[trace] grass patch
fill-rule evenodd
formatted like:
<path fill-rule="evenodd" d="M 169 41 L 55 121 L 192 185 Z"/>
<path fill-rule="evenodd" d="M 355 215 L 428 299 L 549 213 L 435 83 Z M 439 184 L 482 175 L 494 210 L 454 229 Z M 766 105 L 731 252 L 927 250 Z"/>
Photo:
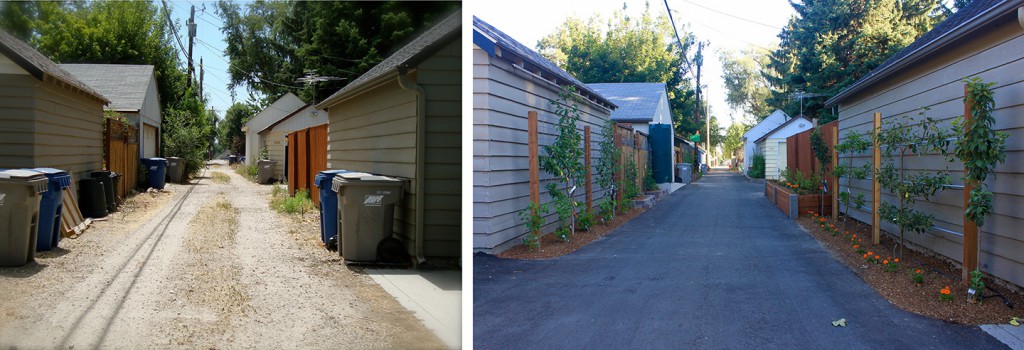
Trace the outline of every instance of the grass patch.
<path fill-rule="evenodd" d="M 230 177 L 226 174 L 216 171 L 212 171 L 211 176 L 212 180 L 216 183 L 222 184 L 226 184 L 230 182 Z"/>
<path fill-rule="evenodd" d="M 244 165 L 244 163 L 240 163 L 234 166 L 234 167 L 237 174 L 250 180 L 251 181 L 255 182 L 258 174 L 258 166 L 254 163 L 253 165 L 249 166 Z"/>
<path fill-rule="evenodd" d="M 303 215 L 307 212 L 313 211 L 316 209 L 309 195 L 309 191 L 304 189 L 296 192 L 295 196 L 288 196 L 285 189 L 278 185 L 274 185 L 271 192 L 270 205 L 274 210 L 283 213 L 298 214 Z"/>

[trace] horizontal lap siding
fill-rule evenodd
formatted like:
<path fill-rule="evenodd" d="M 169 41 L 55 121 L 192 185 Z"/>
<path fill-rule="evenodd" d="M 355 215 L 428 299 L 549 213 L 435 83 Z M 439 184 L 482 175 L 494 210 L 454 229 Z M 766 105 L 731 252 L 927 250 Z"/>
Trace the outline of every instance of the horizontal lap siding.
<path fill-rule="evenodd" d="M 276 161 L 272 177 L 279 180 L 284 178 L 285 148 L 285 133 L 282 131 L 268 131 L 263 136 L 264 146 L 267 148 L 269 161 L 270 160 Z"/>
<path fill-rule="evenodd" d="M 490 57 L 481 49 L 474 49 L 473 80 L 473 228 L 475 249 L 491 249 L 512 241 L 526 233 L 521 221 L 516 218 L 516 213 L 529 205 L 529 173 L 527 115 L 529 111 L 538 111 L 540 145 L 550 144 L 555 140 L 557 120 L 549 101 L 557 98 L 557 88 L 527 76 L 502 59 Z M 609 117 L 609 111 L 588 102 L 580 102 L 583 119 L 580 129 L 585 125 L 591 126 L 592 137 L 592 162 L 596 165 L 601 143 L 600 130 Z M 544 186 L 554 178 L 541 170 L 541 202 L 551 201 Z M 553 230 L 557 215 L 552 212 L 547 215 L 544 233 Z M 606 193 L 594 185 L 594 206 L 606 197 Z M 578 191 L 578 200 L 584 201 L 584 191 Z"/>
<path fill-rule="evenodd" d="M 461 144 L 462 97 L 461 40 L 454 40 L 417 67 L 416 82 L 423 88 L 426 99 L 426 137 L 424 193 L 424 254 L 428 256 L 461 257 L 461 184 L 462 180 Z"/>
<path fill-rule="evenodd" d="M 994 89 L 996 129 L 1008 133 L 1006 163 L 999 164 L 986 182 L 994 193 L 993 214 L 981 229 L 980 244 L 980 264 L 983 271 L 1019 285 L 1024 285 L 1024 231 L 1018 229 L 1024 225 L 1024 117 L 1024 68 L 1024 34 L 1018 25 L 1003 25 L 974 36 L 911 68 L 840 103 L 840 143 L 849 132 L 867 132 L 872 128 L 873 112 L 881 112 L 884 122 L 905 115 L 916 117 L 927 106 L 924 116 L 939 120 L 947 125 L 963 113 L 963 78 L 975 75 L 988 82 L 995 82 Z M 924 201 L 918 201 L 913 208 L 935 215 L 935 226 L 962 233 L 963 194 L 960 190 L 948 189 Z M 907 240 L 958 261 L 962 259 L 962 237 L 939 231 L 924 234 L 906 233 Z M 904 166 L 911 173 L 922 170 L 948 170 L 954 183 L 962 185 L 963 167 L 959 162 L 950 163 L 937 155 L 905 156 Z M 839 185 L 866 196 L 865 208 L 870 208 L 871 182 L 842 179 Z M 842 156 L 844 162 L 851 158 L 856 166 L 872 160 L 868 153 Z M 850 215 L 861 221 L 870 222 L 871 216 L 868 211 L 853 208 Z M 898 235 L 898 226 L 883 223 L 882 229 Z M 883 191 L 883 201 L 897 203 L 895 198 Z"/>
<path fill-rule="evenodd" d="M 34 119 L 36 115 L 36 102 L 35 98 L 40 82 L 28 74 L 0 74 L 0 128 L 0 168 L 24 168 L 33 166 L 35 136 L 33 132 L 35 125 Z M 0 58 L 5 58 L 0 54 Z"/>
<path fill-rule="evenodd" d="M 411 92 L 403 89 L 394 80 L 328 108 L 327 169 L 341 169 L 414 179 L 415 175 L 416 119 L 416 96 Z M 394 228 L 400 239 L 407 242 L 406 246 L 411 249 L 415 230 L 415 183 L 409 183 L 405 197 L 395 210 L 396 222 Z"/>

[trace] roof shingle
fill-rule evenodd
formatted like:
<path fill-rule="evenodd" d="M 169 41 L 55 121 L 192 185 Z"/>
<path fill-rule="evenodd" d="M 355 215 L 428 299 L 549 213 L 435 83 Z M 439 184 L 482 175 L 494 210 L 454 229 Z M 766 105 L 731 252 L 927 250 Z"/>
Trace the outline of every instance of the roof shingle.
<path fill-rule="evenodd" d="M 46 75 L 50 76 L 58 80 L 74 87 L 107 103 L 111 102 L 100 93 L 68 72 L 61 68 L 54 62 L 30 46 L 3 30 L 0 30 L 0 53 L 2 53 L 39 80 L 43 80 Z"/>
<path fill-rule="evenodd" d="M 153 74 L 154 66 L 150 65 L 93 64 L 60 64 L 59 66 L 90 86 L 103 93 L 111 102 L 109 109 L 122 111 L 127 110 L 141 110 L 150 80 L 154 78 Z"/>

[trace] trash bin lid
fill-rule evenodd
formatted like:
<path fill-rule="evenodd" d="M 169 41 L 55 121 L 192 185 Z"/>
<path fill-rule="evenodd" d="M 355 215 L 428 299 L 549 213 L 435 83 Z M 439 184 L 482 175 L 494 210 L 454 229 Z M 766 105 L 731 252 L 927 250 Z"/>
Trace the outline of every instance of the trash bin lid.
<path fill-rule="evenodd" d="M 35 168 L 30 170 L 42 173 L 52 182 L 57 182 L 62 189 L 70 186 L 71 176 L 65 171 L 60 169 L 50 168 Z"/>
<path fill-rule="evenodd" d="M 314 184 L 319 188 L 323 188 L 330 187 L 333 179 L 337 174 L 352 172 L 348 170 L 325 170 L 318 173 L 314 178 Z"/>
<path fill-rule="evenodd" d="M 42 193 L 48 191 L 48 182 L 47 178 L 43 173 L 26 169 L 0 169 L 0 182 L 20 182 L 33 187 L 37 193 Z"/>
<path fill-rule="evenodd" d="M 48 175 L 58 175 L 67 174 L 67 172 L 63 170 L 59 169 L 51 168 L 35 168 L 30 170 L 38 172 Z"/>
<path fill-rule="evenodd" d="M 0 179 L 11 180 L 26 180 L 24 181 L 33 180 L 39 177 L 44 177 L 43 173 L 27 169 L 0 169 Z"/>

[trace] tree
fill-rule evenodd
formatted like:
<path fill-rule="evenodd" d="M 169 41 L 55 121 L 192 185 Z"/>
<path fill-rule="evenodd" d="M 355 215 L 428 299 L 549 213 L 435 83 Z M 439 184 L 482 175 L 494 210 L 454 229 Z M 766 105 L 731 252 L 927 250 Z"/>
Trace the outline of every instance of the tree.
<path fill-rule="evenodd" d="M 792 95 L 798 92 L 816 93 L 823 96 L 804 100 L 804 114 L 813 118 L 820 117 L 822 123 L 834 120 L 835 116 L 822 105 L 828 96 L 833 96 L 843 90 L 929 30 L 945 16 L 938 8 L 938 0 L 795 0 L 790 3 L 797 13 L 779 35 L 781 46 L 771 54 L 768 63 L 769 70 L 763 74 L 773 89 L 767 103 L 772 107 L 782 109 L 791 115 L 800 114 L 800 101 Z"/>
<path fill-rule="evenodd" d="M 597 15 L 585 21 L 574 17 L 569 18 L 552 33 L 541 39 L 537 45 L 538 52 L 578 79 L 586 83 L 631 82 L 665 82 L 672 112 L 673 123 L 677 133 L 690 134 L 703 129 L 703 120 L 694 120 L 693 113 L 696 102 L 694 87 L 691 81 L 685 77 L 689 65 L 687 61 L 688 52 L 695 39 L 691 33 L 680 31 L 682 43 L 677 42 L 673 29 L 666 15 L 653 16 L 648 3 L 643 13 L 637 18 L 626 16 L 623 10 L 615 11 L 611 18 L 606 20 Z"/>
<path fill-rule="evenodd" d="M 227 1 L 218 1 L 217 12 L 224 21 L 223 31 L 227 44 L 226 53 L 230 59 L 229 69 L 230 87 L 245 86 L 253 100 L 272 101 L 287 92 L 295 92 L 305 101 L 322 100 L 378 63 L 392 51 L 413 38 L 415 33 L 440 20 L 460 4 L 451 2 L 378 2 L 288 1 L 274 2 L 258 1 L 243 5 Z M 311 70 L 320 75 L 345 78 L 345 81 L 330 81 L 317 84 L 315 90 L 298 86 L 294 81 Z"/>
<path fill-rule="evenodd" d="M 124 64 L 153 64 L 163 116 L 161 143 L 165 155 L 180 156 L 186 159 L 186 174 L 191 175 L 202 166 L 213 128 L 214 118 L 208 113 L 203 102 L 193 90 L 186 88 L 188 78 L 172 41 L 171 28 L 176 28 L 169 21 L 169 9 L 161 9 L 149 2 L 96 1 L 92 2 L 38 2 L 2 5 L 4 12 L 0 17 L 0 26 L 11 31 L 54 61 L 61 63 Z"/>
<path fill-rule="evenodd" d="M 719 58 L 723 68 L 722 78 L 727 90 L 727 102 L 731 109 L 740 111 L 747 115 L 753 116 L 759 121 L 768 116 L 773 110 L 767 103 L 771 93 L 768 80 L 760 73 L 768 67 L 770 52 L 755 46 L 751 46 L 738 53 L 728 50 L 720 52 Z"/>
<path fill-rule="evenodd" d="M 245 140 L 245 135 L 241 130 L 242 126 L 252 118 L 256 112 L 256 108 L 252 105 L 241 103 L 235 103 L 226 111 L 224 117 L 218 125 L 218 142 L 227 150 L 235 154 L 239 154 L 244 152 Z"/>
<path fill-rule="evenodd" d="M 749 128 L 749 126 L 738 122 L 733 122 L 727 129 L 722 142 L 723 148 L 723 152 L 730 157 L 734 155 L 736 151 L 743 146 L 743 135 Z"/>

